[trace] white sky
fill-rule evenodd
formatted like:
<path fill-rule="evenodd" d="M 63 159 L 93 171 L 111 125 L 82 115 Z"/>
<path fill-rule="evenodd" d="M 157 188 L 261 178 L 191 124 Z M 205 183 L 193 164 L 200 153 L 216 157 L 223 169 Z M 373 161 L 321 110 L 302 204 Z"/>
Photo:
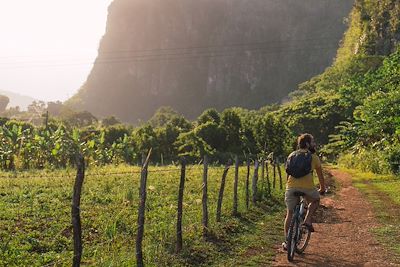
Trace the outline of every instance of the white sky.
<path fill-rule="evenodd" d="M 34 97 L 40 100 L 51 101 L 59 100 L 64 101 L 75 93 L 85 81 L 91 69 L 93 61 L 97 55 L 97 49 L 101 38 L 104 34 L 107 16 L 107 9 L 112 0 L 0 0 L 0 89 Z"/>

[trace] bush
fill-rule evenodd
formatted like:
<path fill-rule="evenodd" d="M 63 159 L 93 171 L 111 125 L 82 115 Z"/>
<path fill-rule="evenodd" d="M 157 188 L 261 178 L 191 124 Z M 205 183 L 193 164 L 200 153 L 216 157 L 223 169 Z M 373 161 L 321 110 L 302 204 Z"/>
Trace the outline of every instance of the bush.
<path fill-rule="evenodd" d="M 395 174 L 399 174 L 400 172 L 400 146 L 397 146 L 392 148 L 388 155 L 388 161 L 390 168 L 391 172 Z"/>
<path fill-rule="evenodd" d="M 389 163 L 387 159 L 387 156 L 384 151 L 373 149 L 362 149 L 357 152 L 359 153 L 352 154 L 354 153 L 349 153 L 341 155 L 338 159 L 338 164 L 345 167 L 350 168 L 360 169 L 362 171 L 367 172 L 369 171 L 378 174 L 387 174 L 391 172 L 391 168 Z"/>

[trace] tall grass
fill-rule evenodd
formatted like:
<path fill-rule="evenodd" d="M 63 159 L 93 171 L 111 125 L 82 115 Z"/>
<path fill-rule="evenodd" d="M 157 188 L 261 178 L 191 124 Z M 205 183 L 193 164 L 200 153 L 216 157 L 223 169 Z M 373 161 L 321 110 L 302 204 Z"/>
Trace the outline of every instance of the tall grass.
<path fill-rule="evenodd" d="M 0 178 L 0 265 L 9 266 L 54 266 L 71 265 L 72 253 L 72 231 L 70 213 L 72 189 L 74 180 L 74 173 L 63 171 L 47 173 L 45 177 L 35 177 L 38 173 L 24 172 L 24 178 Z M 85 178 L 82 195 L 81 212 L 83 235 L 83 254 L 82 263 L 95 266 L 135 266 L 135 239 L 137 223 L 137 214 L 139 179 L 139 168 L 135 167 L 120 166 L 89 169 Z M 178 166 L 150 167 L 148 179 L 148 196 L 146 206 L 145 236 L 143 245 L 145 261 L 150 266 L 169 266 L 199 264 L 209 264 L 211 256 L 218 247 L 217 243 L 205 244 L 201 237 L 201 211 L 202 171 L 201 166 L 188 167 L 184 195 L 183 218 L 183 251 L 181 255 L 174 255 L 177 200 L 180 172 Z M 223 171 L 223 167 L 211 167 L 209 171 L 209 214 L 211 230 L 216 240 L 222 240 L 230 233 L 238 232 L 245 222 L 231 216 L 233 201 L 233 191 L 234 169 L 229 170 L 222 209 L 222 223 L 216 223 L 215 216 L 219 186 Z M 246 214 L 244 184 L 246 168 L 242 167 L 239 173 L 239 213 Z M 274 191 L 275 196 L 280 196 L 283 192 Z M 132 172 L 131 174 L 106 174 Z"/>

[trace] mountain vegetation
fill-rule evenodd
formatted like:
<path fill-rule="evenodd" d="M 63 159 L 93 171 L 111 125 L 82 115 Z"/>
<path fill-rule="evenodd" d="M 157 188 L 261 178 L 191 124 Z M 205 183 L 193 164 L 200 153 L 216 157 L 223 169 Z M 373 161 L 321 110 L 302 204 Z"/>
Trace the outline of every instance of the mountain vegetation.
<path fill-rule="evenodd" d="M 374 1 L 368 0 L 357 0 L 351 14 L 348 28 L 334 64 L 323 73 L 300 85 L 298 90 L 292 95 L 292 101 L 278 109 L 274 114 L 283 119 L 294 133 L 307 132 L 313 133 L 321 143 L 327 144 L 322 151 L 329 157 L 334 158 L 340 154 L 341 161 L 352 167 L 360 167 L 365 170 L 377 172 L 399 172 L 400 160 L 400 111 L 399 106 L 400 78 L 400 2 L 395 0 Z"/>
<path fill-rule="evenodd" d="M 225 108 L 236 106 L 251 109 L 257 109 L 265 105 L 279 102 L 300 83 L 320 73 L 331 64 L 346 26 L 343 19 L 349 14 L 353 1 L 349 0 L 330 1 L 326 0 L 281 0 L 254 0 L 250 1 L 234 0 L 203 0 L 197 1 L 175 0 L 164 1 L 156 0 L 145 1 L 139 0 L 116 0 L 110 5 L 106 33 L 100 43 L 98 56 L 87 80 L 76 95 L 66 103 L 71 107 L 89 111 L 96 116 L 105 116 L 114 115 L 125 122 L 137 123 L 149 119 L 160 106 L 169 106 L 189 119 L 194 119 L 206 109 L 215 108 L 220 112 Z"/>

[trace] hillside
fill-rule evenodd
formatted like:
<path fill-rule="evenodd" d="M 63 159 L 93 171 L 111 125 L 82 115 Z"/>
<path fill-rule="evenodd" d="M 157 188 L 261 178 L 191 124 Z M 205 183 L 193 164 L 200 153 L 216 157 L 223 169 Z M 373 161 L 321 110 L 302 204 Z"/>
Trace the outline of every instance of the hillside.
<path fill-rule="evenodd" d="M 339 154 L 346 158 L 342 161 L 348 165 L 380 173 L 394 172 L 399 174 L 400 158 L 400 140 L 398 136 L 400 132 L 400 45 L 400 2 L 396 0 L 375 1 L 371 0 L 357 0 L 351 13 L 349 27 L 345 34 L 343 42 L 334 64 L 323 73 L 300 85 L 298 90 L 292 96 L 292 101 L 282 106 L 275 114 L 283 118 L 294 133 L 307 132 L 313 133 L 319 142 L 325 144 L 329 143 L 324 149 L 324 154 L 335 159 Z"/>
<path fill-rule="evenodd" d="M 267 104 L 279 102 L 300 83 L 320 73 L 331 64 L 346 27 L 344 19 L 349 13 L 353 3 L 349 0 L 331 1 L 326 0 L 298 1 L 253 0 L 249 2 L 238 0 L 205 0 L 199 1 L 171 0 L 167 1 L 115 0 L 109 8 L 106 33 L 100 43 L 98 56 L 88 79 L 75 96 L 67 102 L 75 108 L 88 110 L 98 116 L 115 115 L 125 121 L 134 122 L 148 119 L 159 106 L 170 106 L 187 117 L 193 119 L 205 109 L 213 106 L 219 110 L 232 106 L 239 106 L 247 108 L 259 108 Z"/>

